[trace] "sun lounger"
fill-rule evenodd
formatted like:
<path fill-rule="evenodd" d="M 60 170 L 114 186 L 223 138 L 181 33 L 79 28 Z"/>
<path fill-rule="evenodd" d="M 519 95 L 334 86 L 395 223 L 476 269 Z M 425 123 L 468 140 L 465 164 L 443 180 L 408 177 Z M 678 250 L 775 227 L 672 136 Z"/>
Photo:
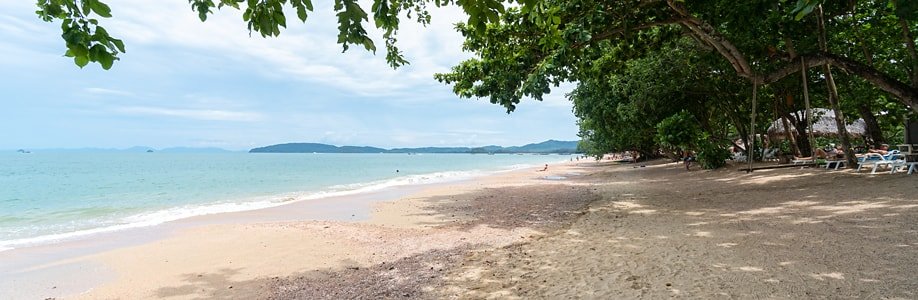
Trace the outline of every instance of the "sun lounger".
<path fill-rule="evenodd" d="M 859 172 L 865 166 L 872 166 L 872 174 L 875 174 L 877 168 L 881 162 L 885 162 L 887 160 L 881 154 L 875 153 L 868 153 L 858 158 L 859 162 L 858 161 L 858 166 L 856 171 Z"/>
<path fill-rule="evenodd" d="M 890 174 L 894 173 L 900 169 L 904 169 L 907 170 L 907 174 L 910 175 L 915 172 L 918 171 L 918 162 L 906 162 L 902 160 L 891 165 L 891 169 Z"/>
<path fill-rule="evenodd" d="M 740 152 L 736 152 L 734 153 L 733 154 L 733 160 L 737 162 L 746 162 L 746 155 Z"/>
<path fill-rule="evenodd" d="M 825 166 L 827 170 L 831 167 L 834 166 L 834 170 L 838 170 L 840 166 L 846 163 L 846 161 L 844 160 L 827 160 Z"/>
<path fill-rule="evenodd" d="M 892 154 L 887 157 L 876 153 L 869 153 L 863 156 L 863 160 L 858 163 L 858 167 L 857 172 L 859 172 L 863 166 L 872 166 L 871 174 L 876 174 L 877 169 L 881 166 L 887 166 L 891 168 L 891 171 L 895 171 L 898 165 L 905 163 L 905 159 L 903 155 L 899 154 Z"/>
<path fill-rule="evenodd" d="M 772 148 L 768 148 L 770 149 L 764 149 L 763 152 L 763 160 L 768 161 L 778 160 L 777 155 L 776 157 L 777 151 L 779 149 Z"/>

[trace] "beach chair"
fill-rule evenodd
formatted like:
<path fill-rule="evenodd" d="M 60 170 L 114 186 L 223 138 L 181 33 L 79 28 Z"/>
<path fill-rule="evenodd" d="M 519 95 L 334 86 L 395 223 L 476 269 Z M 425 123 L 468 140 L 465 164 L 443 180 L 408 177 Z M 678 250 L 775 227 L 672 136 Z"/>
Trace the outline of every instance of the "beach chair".
<path fill-rule="evenodd" d="M 746 155 L 745 155 L 741 152 L 737 152 L 733 153 L 733 160 L 737 162 L 746 162 Z"/>
<path fill-rule="evenodd" d="M 855 172 L 859 172 L 865 166 L 869 166 L 873 168 L 872 174 L 874 174 L 880 162 L 887 161 L 883 155 L 876 153 L 868 153 L 864 155 L 859 157 L 858 158 L 858 166 Z"/>
<path fill-rule="evenodd" d="M 918 162 L 909 162 L 905 164 L 908 165 L 908 170 L 907 174 L 910 175 L 914 172 L 917 171 L 918 171 Z"/>
<path fill-rule="evenodd" d="M 795 165 L 800 164 L 804 164 L 811 163 L 814 161 L 812 157 L 795 157 L 791 162 Z"/>
<path fill-rule="evenodd" d="M 890 166 L 890 174 L 894 173 L 901 169 L 903 170 L 907 170 L 907 174 L 910 175 L 915 172 L 918 168 L 918 162 L 907 162 L 905 154 L 897 154 L 895 155 L 890 155 L 891 160 L 889 164 Z"/>
<path fill-rule="evenodd" d="M 841 166 L 846 163 L 846 160 L 842 159 L 837 159 L 833 160 L 826 160 L 826 164 L 825 167 L 827 170 L 831 167 L 834 166 L 834 170 L 838 170 L 840 167 Z"/>
<path fill-rule="evenodd" d="M 763 160 L 769 161 L 778 160 L 776 156 L 777 150 L 779 149 L 774 148 L 771 148 L 763 150 Z"/>
<path fill-rule="evenodd" d="M 898 150 L 891 150 L 886 154 L 882 156 L 887 160 L 891 160 L 891 159 L 893 156 L 901 154 L 902 153 Z"/>
<path fill-rule="evenodd" d="M 871 174 L 876 174 L 877 169 L 881 166 L 885 166 L 890 167 L 892 173 L 899 167 L 906 164 L 905 160 L 905 156 L 901 154 L 890 154 L 886 156 L 881 155 L 876 153 L 868 153 L 863 157 L 863 161 L 859 162 L 857 172 L 859 172 L 863 166 L 872 166 Z"/>

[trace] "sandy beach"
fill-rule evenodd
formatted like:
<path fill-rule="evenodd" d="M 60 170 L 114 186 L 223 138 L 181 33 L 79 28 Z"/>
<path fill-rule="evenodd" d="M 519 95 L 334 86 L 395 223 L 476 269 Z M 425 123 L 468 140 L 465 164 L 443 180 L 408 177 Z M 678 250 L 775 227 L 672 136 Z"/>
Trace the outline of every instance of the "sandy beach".
<path fill-rule="evenodd" d="M 749 174 L 734 169 L 685 171 L 680 163 L 650 162 L 645 166 L 583 161 L 552 165 L 545 173 L 530 168 L 461 182 L 426 186 L 368 206 L 367 219 L 272 222 L 228 221 L 186 228 L 150 242 L 105 251 L 50 264 L 76 266 L 74 272 L 103 269 L 107 280 L 93 282 L 90 290 L 61 297 L 69 299 L 334 299 L 357 298 L 549 299 L 568 298 L 605 299 L 660 298 L 837 298 L 915 299 L 918 291 L 918 183 L 915 176 L 882 174 L 874 175 L 800 168 L 764 170 Z M 208 217 L 250 221 L 263 210 Z M 47 281 L 49 296 L 59 283 Z"/>

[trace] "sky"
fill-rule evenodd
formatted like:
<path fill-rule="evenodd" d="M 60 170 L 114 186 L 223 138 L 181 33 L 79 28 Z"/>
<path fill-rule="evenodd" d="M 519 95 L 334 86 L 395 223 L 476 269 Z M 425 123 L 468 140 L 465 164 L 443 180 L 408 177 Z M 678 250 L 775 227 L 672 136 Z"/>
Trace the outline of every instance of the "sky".
<path fill-rule="evenodd" d="M 367 27 L 380 49 L 375 55 L 355 46 L 345 53 L 336 41 L 337 25 L 329 1 L 315 1 L 317 6 L 305 24 L 291 20 L 279 37 L 266 39 L 257 34 L 250 36 L 240 12 L 230 8 L 219 11 L 202 24 L 185 0 L 107 0 L 114 16 L 100 21 L 112 36 L 124 40 L 127 50 L 108 72 L 95 63 L 81 69 L 64 56 L 65 46 L 60 36 L 60 23 L 45 23 L 36 17 L 34 1 L 0 1 L 0 128 L 0 149 L 80 148 L 84 147 L 125 148 L 134 146 L 167 147 L 216 147 L 239 150 L 279 143 L 304 142 L 385 147 L 519 145 L 551 139 L 578 140 L 572 105 L 564 96 L 574 87 L 569 84 L 556 88 L 541 102 L 526 98 L 512 114 L 485 99 L 462 99 L 452 93 L 451 87 L 433 80 L 434 73 L 449 71 L 450 67 L 473 56 L 461 50 L 462 36 L 453 30 L 453 24 L 465 18 L 457 7 L 432 8 L 432 24 L 424 27 L 410 20 L 403 20 L 398 43 L 411 65 L 394 70 L 387 65 L 379 31 Z"/>

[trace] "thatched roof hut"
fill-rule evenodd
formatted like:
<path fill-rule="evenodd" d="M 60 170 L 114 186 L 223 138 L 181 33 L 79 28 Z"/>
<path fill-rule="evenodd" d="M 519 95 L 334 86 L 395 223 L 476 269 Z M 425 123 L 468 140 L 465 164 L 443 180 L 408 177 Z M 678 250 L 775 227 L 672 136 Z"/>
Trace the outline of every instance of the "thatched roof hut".
<path fill-rule="evenodd" d="M 819 108 L 814 108 L 813 113 L 815 121 L 812 126 L 814 136 L 838 136 L 838 128 L 835 121 L 835 112 L 829 109 Z M 850 136 L 855 137 L 863 137 L 866 133 L 866 124 L 863 119 L 858 119 L 852 123 L 845 126 Z M 773 121 L 767 132 L 770 137 L 774 139 L 783 139 L 785 136 L 783 123 L 781 119 Z M 805 116 L 805 111 L 802 110 L 794 113 L 801 117 Z M 792 133 L 795 129 L 792 123 L 789 129 Z"/>

